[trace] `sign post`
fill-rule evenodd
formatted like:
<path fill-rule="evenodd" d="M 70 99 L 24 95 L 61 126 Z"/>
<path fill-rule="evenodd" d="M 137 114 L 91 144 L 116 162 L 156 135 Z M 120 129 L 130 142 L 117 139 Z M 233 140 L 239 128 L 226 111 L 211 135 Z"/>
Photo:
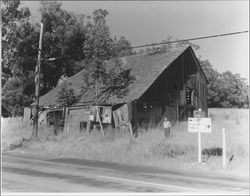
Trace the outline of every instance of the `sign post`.
<path fill-rule="evenodd" d="M 222 137 L 223 151 L 223 168 L 227 167 L 226 166 L 226 143 L 225 132 L 225 128 L 222 128 Z"/>
<path fill-rule="evenodd" d="M 201 163 L 201 132 L 198 132 L 198 163 Z"/>
<path fill-rule="evenodd" d="M 198 163 L 201 163 L 201 133 L 211 133 L 211 118 L 188 118 L 188 131 L 191 132 L 197 132 L 198 134 Z"/>

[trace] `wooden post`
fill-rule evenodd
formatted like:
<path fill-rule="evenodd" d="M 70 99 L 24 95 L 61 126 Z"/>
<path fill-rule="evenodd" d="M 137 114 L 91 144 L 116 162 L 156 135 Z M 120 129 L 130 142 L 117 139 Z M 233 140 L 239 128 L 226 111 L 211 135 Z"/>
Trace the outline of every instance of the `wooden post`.
<path fill-rule="evenodd" d="M 69 118 L 68 120 L 69 116 L 68 113 L 68 109 L 69 108 L 65 107 L 65 111 L 64 124 L 64 129 L 63 130 L 68 133 L 69 131 Z"/>
<path fill-rule="evenodd" d="M 201 163 L 201 133 L 199 130 L 198 135 L 198 163 Z"/>
<path fill-rule="evenodd" d="M 133 131 L 131 122 L 129 120 L 128 124 L 131 136 L 133 136 Z"/>
<path fill-rule="evenodd" d="M 66 106 L 64 106 L 63 109 L 62 120 L 62 124 L 64 128 L 66 114 Z"/>
<path fill-rule="evenodd" d="M 225 132 L 225 128 L 222 128 L 222 137 L 223 151 L 223 168 L 227 167 L 226 166 L 226 143 Z"/>
<path fill-rule="evenodd" d="M 35 89 L 36 105 L 36 111 L 34 119 L 33 132 L 33 136 L 37 137 L 38 133 L 38 120 L 39 104 L 39 95 L 40 79 L 40 70 L 41 58 L 42 42 L 43 27 L 43 23 L 41 23 L 40 35 L 39 42 L 39 43 L 38 60 L 36 68 L 36 72 L 35 81 L 36 85 Z"/>
<path fill-rule="evenodd" d="M 90 133 L 90 122 L 91 124 L 90 119 L 87 123 L 87 133 Z"/>
<path fill-rule="evenodd" d="M 0 47 L 1 45 L 0 50 L 0 59 L 1 65 L 3 65 L 2 62 L 2 17 L 1 20 L 1 24 L 0 39 Z M 0 5 L 1 11 L 2 13 L 2 3 L 0 0 Z M 2 115 L 2 105 L 0 108 L 0 112 Z M 0 86 L 2 87 L 2 80 L 0 80 Z M 1 126 L 2 128 L 2 122 L 0 122 Z M 1 68 L 1 72 L 2 74 L 2 70 Z M 2 93 L 2 88 L 1 90 Z"/>
<path fill-rule="evenodd" d="M 177 101 L 175 102 L 177 102 L 176 106 L 177 116 L 177 130 L 179 130 L 179 81 L 177 81 Z"/>
<path fill-rule="evenodd" d="M 54 127 L 54 135 L 58 134 L 57 133 L 57 124 L 55 115 L 55 111 L 53 111 L 53 115 Z"/>
<path fill-rule="evenodd" d="M 198 163 L 199 163 L 203 162 L 201 160 L 201 130 L 199 130 L 198 135 Z M 201 111 L 202 110 L 199 110 L 198 117 L 198 124 L 200 125 Z"/>
<path fill-rule="evenodd" d="M 99 122 L 101 129 L 103 137 L 105 137 L 103 127 L 101 121 L 101 119 L 99 113 L 98 108 L 96 105 L 97 115 L 97 119 Z"/>

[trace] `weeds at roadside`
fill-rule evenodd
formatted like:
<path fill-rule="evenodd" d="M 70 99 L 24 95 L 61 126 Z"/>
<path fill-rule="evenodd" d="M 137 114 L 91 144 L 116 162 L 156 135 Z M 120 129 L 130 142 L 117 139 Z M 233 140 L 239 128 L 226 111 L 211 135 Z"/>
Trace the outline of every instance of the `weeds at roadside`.
<path fill-rule="evenodd" d="M 178 128 L 174 125 L 170 138 L 165 138 L 162 128 L 150 129 L 146 132 L 135 137 L 131 137 L 130 133 L 117 130 L 109 130 L 105 132 L 105 139 L 99 131 L 88 133 L 83 131 L 79 133 L 74 132 L 68 133 L 66 132 L 55 135 L 53 128 L 40 127 L 39 132 L 38 139 L 29 141 L 26 145 L 31 149 L 56 157 L 63 157 L 80 158 L 105 161 L 129 164 L 134 165 L 149 165 L 164 168 L 172 167 L 179 168 L 191 168 L 193 163 L 197 161 L 197 143 L 198 137 L 196 133 L 189 133 L 187 130 L 187 122 L 181 122 Z M 226 129 L 227 154 L 228 162 L 228 170 L 236 171 L 249 169 L 248 161 L 249 151 L 249 136 L 248 123 L 242 123 L 247 119 L 242 115 L 240 119 L 240 123 L 236 123 L 237 114 L 232 114 L 228 111 L 224 112 L 222 116 L 218 111 L 214 110 L 209 114 L 213 117 L 212 124 L 212 133 L 206 133 L 202 134 L 202 149 L 222 148 L 222 143 L 221 130 L 224 126 Z M 25 138 L 30 136 L 31 130 L 16 127 L 2 133 L 3 141 L 9 140 L 12 143 L 11 139 L 16 137 Z M 202 167 L 213 170 L 221 170 L 222 157 L 213 155 L 203 160 L 205 161 Z M 227 113 L 231 114 L 226 118 Z M 232 157 L 231 161 L 228 160 Z"/>

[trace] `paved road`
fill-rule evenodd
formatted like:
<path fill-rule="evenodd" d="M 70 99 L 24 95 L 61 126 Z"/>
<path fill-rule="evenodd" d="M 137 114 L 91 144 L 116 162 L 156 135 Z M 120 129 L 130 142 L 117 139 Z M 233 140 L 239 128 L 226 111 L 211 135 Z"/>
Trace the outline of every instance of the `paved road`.
<path fill-rule="evenodd" d="M 108 192 L 140 192 L 193 193 L 199 194 L 202 193 L 226 193 L 245 194 L 249 193 L 249 178 L 243 179 L 215 174 L 210 174 L 182 171 L 164 170 L 151 167 L 144 167 L 130 166 L 104 162 L 68 158 L 52 159 L 40 155 L 28 154 L 23 154 L 10 152 L 2 154 L 2 189 L 3 193 L 14 192 L 95 192 L 99 193 Z"/>

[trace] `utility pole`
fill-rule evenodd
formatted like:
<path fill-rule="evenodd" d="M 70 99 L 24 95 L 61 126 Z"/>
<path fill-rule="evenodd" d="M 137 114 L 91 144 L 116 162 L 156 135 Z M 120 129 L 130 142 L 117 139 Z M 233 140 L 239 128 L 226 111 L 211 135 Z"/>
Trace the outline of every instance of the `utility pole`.
<path fill-rule="evenodd" d="M 2 18 L 1 16 L 0 23 L 1 24 L 0 27 L 1 28 L 0 35 L 0 63 L 2 66 Z M 3 80 L 0 80 L 0 89 L 2 93 L 2 82 L 1 81 Z M 2 101 L 1 103 L 0 112 L 2 115 L 2 108 L 1 110 L 2 106 Z M 0 0 L 0 8 L 2 11 L 2 3 Z M 1 74 L 2 76 L 2 68 L 0 72 Z M 0 124 L 2 125 L 2 121 Z"/>
<path fill-rule="evenodd" d="M 177 122 L 177 128 L 179 131 L 179 79 L 178 77 L 177 84 L 177 98 L 176 103 L 177 101 L 176 108 Z"/>
<path fill-rule="evenodd" d="M 36 68 L 35 85 L 35 89 L 36 107 L 34 120 L 33 125 L 33 136 L 37 137 L 38 133 L 38 120 L 39 104 L 39 95 L 40 79 L 40 71 L 41 59 L 42 43 L 43 26 L 43 23 L 41 23 L 40 36 L 39 40 L 39 44 L 38 59 Z"/>

